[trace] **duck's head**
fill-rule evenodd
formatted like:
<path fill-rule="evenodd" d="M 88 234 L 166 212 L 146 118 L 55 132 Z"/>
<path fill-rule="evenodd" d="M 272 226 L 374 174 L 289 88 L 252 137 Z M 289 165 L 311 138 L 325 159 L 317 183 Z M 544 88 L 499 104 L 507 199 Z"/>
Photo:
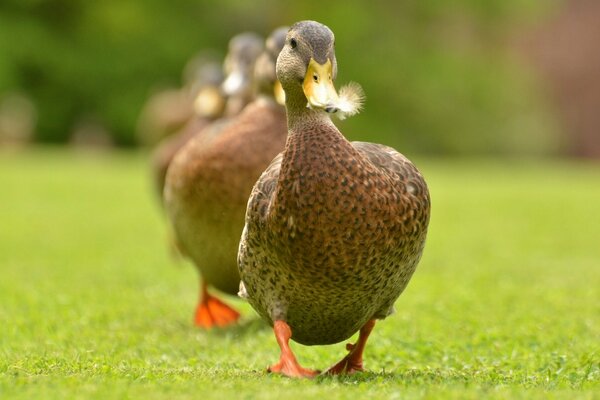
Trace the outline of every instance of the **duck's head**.
<path fill-rule="evenodd" d="M 279 27 L 272 32 L 267 38 L 264 51 L 259 57 L 256 62 L 254 71 L 258 92 L 270 96 L 274 96 L 277 102 L 283 105 L 285 101 L 285 95 L 276 75 L 276 66 L 277 58 L 286 41 L 286 38 L 289 27 Z"/>
<path fill-rule="evenodd" d="M 337 74 L 337 65 L 335 53 L 335 38 L 333 32 L 326 26 L 314 21 L 302 21 L 291 26 L 286 37 L 285 44 L 278 57 L 276 68 L 277 77 L 281 83 L 286 95 L 288 109 L 301 106 L 330 113 L 337 113 L 341 118 L 358 113 L 362 105 L 363 95 L 362 90 L 358 84 L 352 84 L 343 88 L 338 95 L 333 83 Z"/>
<path fill-rule="evenodd" d="M 220 86 L 223 81 L 224 76 L 221 59 L 211 50 L 202 50 L 187 62 L 184 68 L 182 76 L 185 87 L 189 89 L 190 93 L 193 94 L 204 85 Z"/>
<path fill-rule="evenodd" d="M 224 69 L 226 76 L 222 86 L 224 93 L 228 96 L 234 96 L 247 95 L 252 92 L 252 87 L 254 66 L 257 59 L 262 52 L 264 47 L 264 40 L 258 35 L 251 32 L 246 32 L 237 35 L 232 38 L 229 43 L 228 52 L 224 62 Z"/>
<path fill-rule="evenodd" d="M 184 77 L 193 99 L 194 112 L 199 116 L 212 119 L 220 116 L 224 110 L 225 102 L 225 97 L 221 87 L 224 77 L 221 63 L 212 55 L 201 54 L 189 62 L 184 71 Z"/>

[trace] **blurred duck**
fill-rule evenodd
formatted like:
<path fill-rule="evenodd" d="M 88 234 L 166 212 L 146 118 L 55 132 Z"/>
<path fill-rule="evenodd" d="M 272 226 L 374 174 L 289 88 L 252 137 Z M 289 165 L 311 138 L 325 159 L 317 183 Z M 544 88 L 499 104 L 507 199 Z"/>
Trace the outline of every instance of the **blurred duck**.
<path fill-rule="evenodd" d="M 277 75 L 285 91 L 288 127 L 288 135 L 285 149 L 262 174 L 252 191 L 248 204 L 245 225 L 239 249 L 240 293 L 273 328 L 281 353 L 279 362 L 268 368 L 272 372 L 294 377 L 311 377 L 318 373 L 300 366 L 288 344 L 290 339 L 306 345 L 339 343 L 359 331 L 358 343 L 348 345 L 349 354 L 326 372 L 332 374 L 352 373 L 363 369 L 362 354 L 376 319 L 383 319 L 393 312 L 393 306 L 414 272 L 423 250 L 429 218 L 430 202 L 427 186 L 422 176 L 410 161 L 392 148 L 378 144 L 347 141 L 329 118 L 332 114 L 344 117 L 359 112 L 363 94 L 356 84 L 343 88 L 338 96 L 333 85 L 337 71 L 333 33 L 328 27 L 313 21 L 303 21 L 292 26 L 277 62 Z"/>
<path fill-rule="evenodd" d="M 165 188 L 165 206 L 180 248 L 184 254 L 194 262 L 201 276 L 201 293 L 195 316 L 195 324 L 203 328 L 220 327 L 235 323 L 239 317 L 239 313 L 208 292 L 208 286 L 234 296 L 239 288 L 239 277 L 236 261 L 240 234 L 244 225 L 244 216 L 249 194 L 260 174 L 269 164 L 275 155 L 283 149 L 287 132 L 285 108 L 274 99 L 276 90 L 281 100 L 281 91 L 276 79 L 275 70 L 276 57 L 284 43 L 286 28 L 277 29 L 268 39 L 264 51 L 256 62 L 254 73 L 259 94 L 255 100 L 249 104 L 236 116 L 210 126 L 190 140 L 176 155 L 168 170 Z M 230 78 L 231 74 L 224 82 L 225 91 L 232 94 L 246 92 L 240 87 L 239 78 Z M 234 61 L 228 58 L 229 65 L 235 65 Z"/>
<path fill-rule="evenodd" d="M 248 32 L 237 35 L 230 40 L 228 53 L 224 61 L 224 69 L 226 77 L 222 85 L 223 91 L 228 98 L 225 113 L 226 117 L 236 116 L 245 106 L 253 100 L 255 96 L 254 87 L 254 73 L 256 60 L 264 50 L 264 42 L 262 38 L 254 33 Z"/>
<path fill-rule="evenodd" d="M 186 69 L 192 71 L 190 81 L 196 82 L 192 88 L 197 94 L 193 103 L 194 115 L 180 131 L 171 137 L 165 139 L 153 153 L 152 167 L 155 185 L 162 201 L 167 168 L 176 154 L 192 137 L 201 132 L 217 119 L 224 117 L 221 121 L 205 131 L 203 135 L 210 135 L 217 134 L 228 119 L 238 113 L 251 101 L 253 80 L 252 67 L 263 50 L 263 41 L 261 37 L 251 32 L 235 35 L 230 41 L 226 58 L 223 67 L 213 62 L 203 64 L 201 59 Z M 224 80 L 223 69 L 227 75 Z"/>
<path fill-rule="evenodd" d="M 218 60 L 211 51 L 202 51 L 187 63 L 183 72 L 183 87 L 161 90 L 151 96 L 143 107 L 138 121 L 137 136 L 140 143 L 150 146 L 155 145 L 165 138 L 179 132 L 194 116 L 196 107 L 194 103 L 200 90 L 207 85 L 212 86 L 221 84 L 223 73 Z"/>
<path fill-rule="evenodd" d="M 178 132 L 163 139 L 152 153 L 152 170 L 153 178 L 159 197 L 162 201 L 167 168 L 178 150 L 194 136 L 216 119 L 222 116 L 225 107 L 225 97 L 220 87 L 223 81 L 223 74 L 221 65 L 215 61 L 203 59 L 205 60 L 196 60 L 191 68 L 193 76 L 191 79 L 194 83 L 190 90 L 196 94 L 193 103 L 193 114 Z"/>
<path fill-rule="evenodd" d="M 143 106 L 138 121 L 136 131 L 137 139 L 142 145 L 149 146 L 155 145 L 163 139 L 177 132 L 186 124 L 193 112 L 193 105 L 187 91 L 179 88 L 170 88 L 159 91 L 151 96 Z"/>

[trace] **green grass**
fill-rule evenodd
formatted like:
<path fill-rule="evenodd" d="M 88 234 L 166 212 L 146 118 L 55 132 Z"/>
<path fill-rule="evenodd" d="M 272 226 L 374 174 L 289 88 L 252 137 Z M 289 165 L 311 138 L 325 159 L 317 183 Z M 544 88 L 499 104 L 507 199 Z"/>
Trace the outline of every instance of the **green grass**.
<path fill-rule="evenodd" d="M 164 220 L 150 189 L 146 158 L 137 154 L 96 155 L 53 149 L 36 149 L 18 153 L 0 153 L 0 399 L 178 398 L 201 399 L 360 398 L 599 398 L 600 386 L 600 165 L 562 162 L 487 161 L 421 161 L 419 165 L 429 181 L 434 206 L 425 255 L 411 283 L 397 303 L 397 314 L 375 326 L 364 359 L 369 372 L 349 377 L 296 381 L 266 374 L 265 367 L 278 359 L 278 349 L 271 332 L 245 303 L 231 299 L 244 313 L 242 326 L 226 331 L 201 332 L 190 325 L 199 283 L 194 268 L 169 256 Z M 324 369 L 344 355 L 343 344 L 319 347 L 293 346 L 301 362 L 308 367 Z"/>

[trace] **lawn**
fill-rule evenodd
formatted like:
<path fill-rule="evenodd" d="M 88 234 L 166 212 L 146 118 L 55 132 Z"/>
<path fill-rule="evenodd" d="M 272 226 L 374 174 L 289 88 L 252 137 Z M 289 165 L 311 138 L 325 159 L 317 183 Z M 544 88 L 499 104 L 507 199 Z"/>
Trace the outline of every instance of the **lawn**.
<path fill-rule="evenodd" d="M 365 353 L 367 372 L 348 377 L 296 381 L 267 374 L 264 367 L 278 359 L 278 349 L 271 332 L 246 303 L 230 298 L 243 312 L 243 324 L 232 330 L 201 332 L 190 324 L 199 286 L 195 269 L 170 254 L 164 218 L 151 190 L 146 156 L 136 153 L 91 154 L 57 149 L 37 149 L 0 154 L 0 399 L 86 399 L 95 398 L 168 399 L 395 398 L 566 398 L 600 398 L 600 164 L 558 161 L 486 160 L 447 161 L 424 159 L 418 163 L 429 182 L 433 206 L 429 238 L 421 264 L 397 305 L 397 313 L 376 326 Z M 319 347 L 293 346 L 302 365 L 324 369 L 345 355 L 343 344 Z"/>

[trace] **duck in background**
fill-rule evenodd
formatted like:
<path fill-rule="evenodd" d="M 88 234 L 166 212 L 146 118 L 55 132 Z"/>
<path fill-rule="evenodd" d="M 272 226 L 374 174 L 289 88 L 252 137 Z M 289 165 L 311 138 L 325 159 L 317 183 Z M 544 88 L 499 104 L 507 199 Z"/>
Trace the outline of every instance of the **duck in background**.
<path fill-rule="evenodd" d="M 288 134 L 285 150 L 275 159 L 258 180 L 249 199 L 245 224 L 239 248 L 240 296 L 245 297 L 261 316 L 272 325 L 281 353 L 279 362 L 270 367 L 269 371 L 293 377 L 313 377 L 317 372 L 301 367 L 289 346 L 290 339 L 305 345 L 332 344 L 345 340 L 359 330 L 358 343 L 346 345 L 350 353 L 326 372 L 332 374 L 352 373 L 363 369 L 363 351 L 376 320 L 385 318 L 392 313 L 394 304 L 412 276 L 423 251 L 430 212 L 430 199 L 426 183 L 414 165 L 396 150 L 380 144 L 347 141 L 331 120 L 330 115 L 350 116 L 360 109 L 362 93 L 357 84 L 342 88 L 338 96 L 333 84 L 337 71 L 333 32 L 326 26 L 314 21 L 303 21 L 292 26 L 277 62 L 277 76 L 285 91 L 288 127 Z"/>
<path fill-rule="evenodd" d="M 268 37 L 264 51 L 255 63 L 254 74 L 259 95 L 236 116 L 210 126 L 190 140 L 176 155 L 168 170 L 164 194 L 165 206 L 179 246 L 183 252 L 196 266 L 201 276 L 201 293 L 195 316 L 196 325 L 203 328 L 220 327 L 235 323 L 239 317 L 239 313 L 209 292 L 209 287 L 234 296 L 238 292 L 240 280 L 236 262 L 240 234 L 244 225 L 244 216 L 248 198 L 254 184 L 261 173 L 284 147 L 287 131 L 285 108 L 275 100 L 275 92 L 282 101 L 275 73 L 276 58 L 283 45 L 287 28 L 279 28 Z M 227 78 L 223 85 L 226 92 L 239 93 L 239 78 Z"/>
<path fill-rule="evenodd" d="M 241 112 L 247 104 L 254 100 L 255 96 L 254 86 L 255 82 L 254 77 L 255 64 L 258 58 L 264 49 L 264 40 L 258 35 L 252 32 L 246 32 L 237 35 L 230 40 L 228 49 L 228 53 L 224 61 L 224 69 L 226 77 L 222 85 L 223 91 L 228 98 L 225 113 L 226 118 L 235 116 Z"/>
<path fill-rule="evenodd" d="M 192 104 L 194 113 L 188 119 L 178 132 L 163 139 L 152 154 L 152 170 L 154 185 L 162 202 L 167 168 L 175 155 L 190 139 L 201 132 L 208 126 L 220 118 L 220 122 L 203 134 L 207 135 L 220 132 L 220 125 L 239 112 L 251 99 L 253 81 L 252 67 L 263 48 L 263 39 L 257 34 L 250 32 L 245 32 L 235 36 L 229 41 L 227 54 L 222 67 L 214 58 L 204 54 L 197 57 L 186 66 L 185 71 L 186 81 L 190 83 L 189 91 L 195 94 Z M 224 71 L 227 76 L 224 80 Z"/>
<path fill-rule="evenodd" d="M 207 83 L 212 84 L 217 80 L 219 85 L 223 78 L 222 68 L 219 60 L 211 50 L 203 50 L 186 63 L 182 76 L 183 85 L 179 88 L 164 88 L 153 93 L 143 106 L 137 122 L 136 135 L 140 144 L 147 146 L 155 146 L 165 138 L 181 131 L 194 116 L 194 102 L 199 90 Z"/>
<path fill-rule="evenodd" d="M 223 115 L 226 98 L 220 87 L 223 81 L 223 72 L 220 63 L 211 59 L 198 58 L 187 68 L 193 75 L 193 85 L 190 89 L 195 95 L 193 102 L 193 114 L 179 131 L 161 140 L 152 153 L 151 166 L 154 184 L 159 197 L 162 203 L 166 172 L 168 167 L 177 151 L 195 135 L 215 120 Z"/>

